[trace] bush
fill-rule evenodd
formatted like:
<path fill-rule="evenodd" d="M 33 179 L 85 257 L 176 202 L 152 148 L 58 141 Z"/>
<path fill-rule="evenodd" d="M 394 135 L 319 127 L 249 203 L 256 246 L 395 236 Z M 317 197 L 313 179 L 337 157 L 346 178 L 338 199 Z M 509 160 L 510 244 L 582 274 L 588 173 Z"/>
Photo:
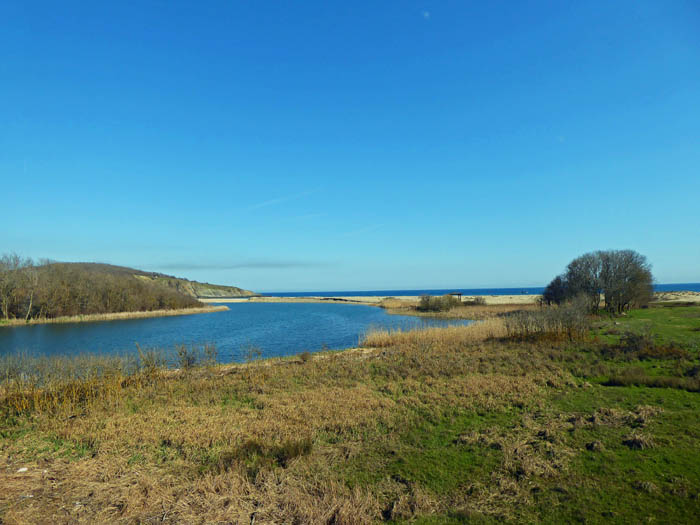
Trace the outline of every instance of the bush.
<path fill-rule="evenodd" d="M 628 332 L 622 335 L 620 341 L 620 348 L 628 356 L 642 360 L 651 359 L 688 359 L 690 356 L 689 352 L 676 343 L 671 343 L 667 345 L 659 345 L 649 330 L 638 332 Z"/>
<path fill-rule="evenodd" d="M 584 304 L 574 301 L 562 306 L 544 307 L 537 311 L 519 311 L 505 317 L 504 321 L 508 338 L 520 340 L 584 340 L 590 331 L 590 321 Z"/>
<path fill-rule="evenodd" d="M 193 347 L 189 348 L 185 345 L 177 345 L 176 348 L 177 363 L 180 369 L 189 369 L 195 366 L 197 362 L 197 350 Z"/>
<path fill-rule="evenodd" d="M 416 307 L 418 311 L 427 312 L 435 312 L 448 311 L 463 304 L 461 300 L 454 296 L 449 295 L 445 295 L 441 297 L 422 295 L 418 306 Z"/>

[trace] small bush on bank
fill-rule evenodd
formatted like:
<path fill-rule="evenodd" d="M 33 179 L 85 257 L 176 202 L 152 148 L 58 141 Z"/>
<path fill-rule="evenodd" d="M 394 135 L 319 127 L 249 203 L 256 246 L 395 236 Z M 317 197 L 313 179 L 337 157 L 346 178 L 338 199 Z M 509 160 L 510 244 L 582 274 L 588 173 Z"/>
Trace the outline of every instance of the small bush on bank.
<path fill-rule="evenodd" d="M 451 309 L 462 305 L 461 300 L 456 297 L 449 295 L 445 295 L 441 297 L 422 295 L 420 301 L 416 309 L 422 312 L 435 312 L 448 311 Z"/>

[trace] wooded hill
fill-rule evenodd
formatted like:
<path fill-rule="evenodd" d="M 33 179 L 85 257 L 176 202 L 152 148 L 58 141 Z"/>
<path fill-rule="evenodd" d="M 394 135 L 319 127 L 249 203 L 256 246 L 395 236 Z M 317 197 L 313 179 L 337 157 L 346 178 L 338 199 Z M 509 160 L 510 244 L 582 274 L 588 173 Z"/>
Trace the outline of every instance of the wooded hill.
<path fill-rule="evenodd" d="M 221 286 L 195 282 L 163 274 L 98 263 L 73 263 L 43 262 L 37 265 L 30 259 L 24 259 L 16 255 L 5 255 L 0 260 L 0 314 L 3 319 L 34 319 L 93 314 L 178 309 L 204 306 L 197 298 L 208 297 L 241 297 L 255 295 L 251 292 L 235 287 Z"/>

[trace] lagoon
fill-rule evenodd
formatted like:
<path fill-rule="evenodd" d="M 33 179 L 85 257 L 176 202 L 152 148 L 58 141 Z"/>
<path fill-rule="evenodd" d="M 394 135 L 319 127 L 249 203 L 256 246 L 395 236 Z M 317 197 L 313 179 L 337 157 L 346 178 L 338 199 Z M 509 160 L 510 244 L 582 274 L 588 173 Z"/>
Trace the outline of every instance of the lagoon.
<path fill-rule="evenodd" d="M 371 306 L 338 304 L 234 303 L 228 305 L 229 311 L 193 315 L 93 322 L 37 325 L 13 327 L 0 327 L 0 355 L 23 352 L 33 355 L 74 355 L 83 353 L 106 354 L 131 354 L 136 352 L 136 343 L 143 348 L 156 348 L 168 350 L 179 344 L 194 345 L 215 344 L 220 362 L 242 362 L 253 346 L 260 349 L 263 357 L 280 357 L 324 349 L 342 349 L 356 346 L 364 333 L 373 328 L 404 329 L 455 324 L 467 324 L 471 321 L 455 320 L 451 321 L 410 316 L 390 315 L 380 308 Z"/>

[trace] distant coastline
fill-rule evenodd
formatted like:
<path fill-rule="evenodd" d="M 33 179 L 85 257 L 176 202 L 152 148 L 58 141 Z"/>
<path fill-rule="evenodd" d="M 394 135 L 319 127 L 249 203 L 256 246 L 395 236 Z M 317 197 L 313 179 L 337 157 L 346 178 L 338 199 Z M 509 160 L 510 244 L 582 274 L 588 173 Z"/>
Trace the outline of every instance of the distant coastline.
<path fill-rule="evenodd" d="M 31 319 L 27 321 L 20 319 L 0 320 L 0 327 L 11 327 L 41 324 L 55 324 L 68 323 L 91 322 L 159 317 L 187 315 L 205 313 L 209 313 L 228 310 L 228 307 L 222 305 L 210 306 L 165 310 L 140 311 L 130 312 L 120 312 L 57 317 L 58 318 L 45 318 Z"/>
<path fill-rule="evenodd" d="M 505 295 L 509 296 L 524 295 L 541 295 L 545 287 L 509 287 L 507 288 L 477 288 L 421 289 L 368 290 L 354 291 L 322 291 L 300 292 L 267 292 L 259 294 L 264 297 L 383 297 L 400 297 L 428 295 L 433 295 L 437 296 L 455 292 L 460 293 L 464 296 L 494 296 Z M 654 284 L 654 292 L 688 291 L 700 292 L 700 283 L 671 283 L 667 284 Z"/>
<path fill-rule="evenodd" d="M 417 303 L 420 299 L 421 295 L 370 295 L 371 292 L 340 292 L 346 295 L 335 295 L 331 296 L 321 295 L 266 295 L 243 298 L 236 297 L 232 298 L 200 299 L 201 302 L 218 304 L 227 303 L 253 302 L 258 303 L 328 303 L 382 306 L 388 300 L 395 299 L 406 304 Z M 485 305 L 522 305 L 535 304 L 541 298 L 541 294 L 462 294 L 461 299 L 466 302 L 478 297 L 483 299 Z M 660 302 L 683 302 L 700 303 L 700 284 L 696 290 L 655 291 L 655 301 Z M 452 292 L 438 291 L 443 293 L 425 294 L 437 296 Z M 367 295 L 358 295 L 363 293 Z"/>

